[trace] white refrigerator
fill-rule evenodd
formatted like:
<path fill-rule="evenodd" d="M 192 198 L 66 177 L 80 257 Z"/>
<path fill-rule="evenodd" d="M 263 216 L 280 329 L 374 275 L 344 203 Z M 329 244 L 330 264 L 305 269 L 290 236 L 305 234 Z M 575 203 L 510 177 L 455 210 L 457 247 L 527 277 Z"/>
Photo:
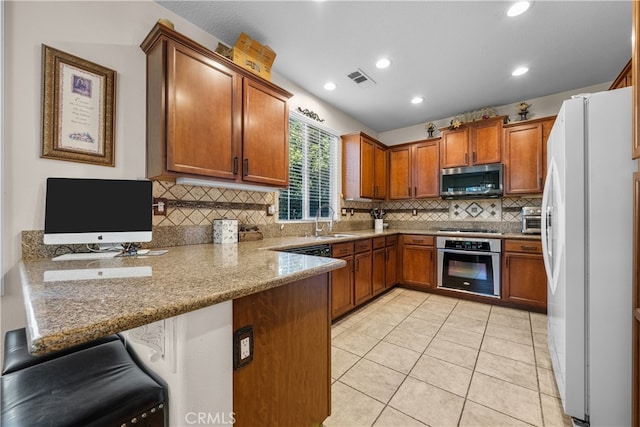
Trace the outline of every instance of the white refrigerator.
<path fill-rule="evenodd" d="M 548 140 L 547 151 L 548 167 L 543 199 L 542 238 L 544 262 L 548 278 L 548 342 L 554 373 L 565 412 L 577 420 L 585 421 L 594 426 L 629 426 L 631 422 L 632 232 L 632 175 L 637 165 L 631 158 L 631 87 L 612 91 L 575 96 L 563 103 Z"/>

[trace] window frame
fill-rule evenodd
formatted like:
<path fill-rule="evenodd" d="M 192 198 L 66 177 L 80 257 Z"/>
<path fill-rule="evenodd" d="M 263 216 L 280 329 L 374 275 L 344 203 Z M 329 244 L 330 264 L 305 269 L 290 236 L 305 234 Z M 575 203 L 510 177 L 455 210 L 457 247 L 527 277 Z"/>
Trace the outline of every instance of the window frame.
<path fill-rule="evenodd" d="M 289 120 L 297 120 L 308 126 L 316 128 L 321 131 L 331 135 L 334 139 L 330 149 L 330 168 L 330 192 L 329 203 L 334 211 L 332 219 L 327 215 L 318 217 L 320 220 L 327 221 L 331 219 L 334 221 L 339 221 L 340 217 L 338 213 L 340 209 L 340 191 L 341 185 L 340 181 L 341 177 L 340 162 L 340 136 L 338 132 L 293 110 L 289 110 Z M 279 190 L 275 198 L 278 205 L 278 210 L 275 216 L 275 222 L 284 224 L 305 223 L 315 222 L 316 217 L 310 215 L 309 205 L 308 177 L 308 173 L 303 173 L 303 197 L 302 201 L 303 207 L 302 219 L 280 219 L 280 192 L 283 190 Z M 289 166 L 291 169 L 291 161 Z"/>

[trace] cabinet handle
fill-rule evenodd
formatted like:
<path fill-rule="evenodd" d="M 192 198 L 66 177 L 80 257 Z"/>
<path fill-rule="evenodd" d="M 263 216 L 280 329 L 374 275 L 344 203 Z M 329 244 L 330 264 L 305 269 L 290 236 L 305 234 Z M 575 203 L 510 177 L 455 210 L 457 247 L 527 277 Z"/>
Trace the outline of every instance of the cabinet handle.
<path fill-rule="evenodd" d="M 243 171 L 243 175 L 246 176 L 248 176 L 249 172 L 248 173 L 249 167 L 249 159 L 244 159 Z"/>
<path fill-rule="evenodd" d="M 523 250 L 537 250 L 537 247 L 535 246 L 526 246 L 522 245 L 519 247 Z"/>
<path fill-rule="evenodd" d="M 417 187 L 414 187 L 414 198 L 417 197 Z"/>
<path fill-rule="evenodd" d="M 431 261 L 433 258 L 433 251 L 431 251 L 429 252 L 430 258 Z"/>
<path fill-rule="evenodd" d="M 543 187 L 543 178 L 541 177 L 539 177 L 539 188 L 542 189 Z"/>
<path fill-rule="evenodd" d="M 374 197 L 377 197 L 378 193 L 378 188 L 377 184 L 374 188 Z"/>
<path fill-rule="evenodd" d="M 506 264 L 505 266 L 507 270 L 509 267 L 509 263 L 510 259 L 508 256 L 506 259 Z"/>
<path fill-rule="evenodd" d="M 355 264 L 355 270 L 356 272 L 359 271 L 359 259 L 354 260 L 356 261 Z"/>
<path fill-rule="evenodd" d="M 473 155 L 472 159 L 473 157 L 473 162 L 475 163 L 477 159 L 477 156 L 475 151 L 474 150 Z"/>
<path fill-rule="evenodd" d="M 466 166 L 468 163 L 468 153 L 465 153 L 464 162 Z"/>
<path fill-rule="evenodd" d="M 233 174 L 236 175 L 238 174 L 239 164 L 239 159 L 236 155 L 233 159 Z"/>
<path fill-rule="evenodd" d="M 422 243 L 425 241 L 421 239 L 416 239 L 415 238 L 414 243 Z"/>
<path fill-rule="evenodd" d="M 412 188 L 408 187 L 408 196 L 411 197 L 411 189 Z"/>

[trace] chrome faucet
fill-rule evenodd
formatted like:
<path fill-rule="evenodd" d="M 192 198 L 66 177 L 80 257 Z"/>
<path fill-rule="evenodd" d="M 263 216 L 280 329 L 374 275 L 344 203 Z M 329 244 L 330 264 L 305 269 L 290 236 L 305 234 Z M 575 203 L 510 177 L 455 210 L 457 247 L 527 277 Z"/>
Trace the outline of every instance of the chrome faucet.
<path fill-rule="evenodd" d="M 328 231 L 330 232 L 332 231 L 333 223 L 333 218 L 335 214 L 335 212 L 331 206 L 330 204 L 326 203 L 320 206 L 317 210 L 315 222 L 315 237 L 319 237 L 320 233 L 324 230 L 324 224 L 319 229 L 318 225 L 319 221 L 319 217 L 321 213 L 322 208 L 327 207 L 329 208 L 330 212 L 330 217 L 328 223 Z"/>

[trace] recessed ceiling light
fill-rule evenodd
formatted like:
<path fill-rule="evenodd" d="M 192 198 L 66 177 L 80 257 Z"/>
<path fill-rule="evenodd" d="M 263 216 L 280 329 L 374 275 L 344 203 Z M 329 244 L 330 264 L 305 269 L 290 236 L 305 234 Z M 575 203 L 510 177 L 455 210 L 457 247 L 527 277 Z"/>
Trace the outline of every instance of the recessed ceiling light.
<path fill-rule="evenodd" d="M 415 96 L 417 97 L 412 98 L 411 101 L 412 104 L 419 104 L 423 102 L 425 100 L 421 97 Z"/>
<path fill-rule="evenodd" d="M 514 4 L 508 9 L 507 14 L 510 17 L 515 17 L 520 15 L 530 8 L 530 1 L 519 1 Z"/>
<path fill-rule="evenodd" d="M 520 76 L 528 72 L 530 70 L 526 67 L 518 67 L 512 72 L 512 76 Z"/>
<path fill-rule="evenodd" d="M 327 82 L 326 84 L 325 82 L 324 88 L 325 90 L 330 91 L 334 90 L 337 87 L 335 83 L 331 82 Z"/>
<path fill-rule="evenodd" d="M 376 67 L 379 69 L 384 69 L 390 66 L 391 62 L 389 59 L 385 58 L 380 58 L 376 63 Z"/>

